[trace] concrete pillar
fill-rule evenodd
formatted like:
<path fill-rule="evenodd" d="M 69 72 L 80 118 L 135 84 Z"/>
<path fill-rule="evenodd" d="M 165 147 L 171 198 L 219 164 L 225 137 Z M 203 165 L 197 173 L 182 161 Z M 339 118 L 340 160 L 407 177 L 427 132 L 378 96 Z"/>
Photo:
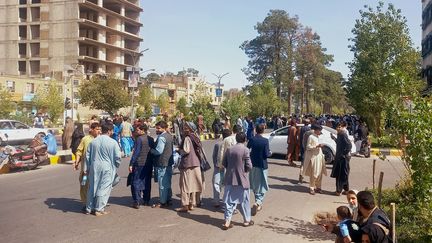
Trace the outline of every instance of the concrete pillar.
<path fill-rule="evenodd" d="M 103 4 L 103 0 L 98 0 L 98 6 L 101 6 L 102 8 Z"/>

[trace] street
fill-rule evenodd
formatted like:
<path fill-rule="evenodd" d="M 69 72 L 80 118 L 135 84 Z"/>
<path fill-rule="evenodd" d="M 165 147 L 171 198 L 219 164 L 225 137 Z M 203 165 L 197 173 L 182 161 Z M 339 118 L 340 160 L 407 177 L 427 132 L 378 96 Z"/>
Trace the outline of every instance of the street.
<path fill-rule="evenodd" d="M 336 207 L 346 203 L 346 198 L 342 196 L 338 197 L 334 195 L 335 187 L 334 179 L 328 176 L 323 179 L 323 194 L 309 195 L 308 190 L 308 183 L 298 184 L 298 168 L 287 166 L 287 162 L 280 157 L 269 158 L 269 178 L 270 190 L 266 196 L 262 211 L 253 218 L 255 226 L 247 228 L 242 227 L 243 220 L 240 214 L 233 215 L 234 227 L 226 232 L 222 231 L 220 227 L 223 222 L 223 213 L 214 209 L 211 202 L 212 190 L 211 182 L 212 170 L 206 172 L 206 185 L 203 208 L 197 208 L 189 213 L 177 213 L 173 209 L 180 206 L 178 181 L 179 175 L 177 170 L 172 181 L 173 195 L 173 206 L 167 209 L 153 209 L 149 207 L 142 207 L 138 210 L 130 207 L 132 202 L 130 192 L 130 188 L 126 187 L 127 170 L 129 159 L 124 159 L 118 172 L 123 180 L 113 189 L 107 210 L 110 214 L 99 217 L 82 215 L 79 194 L 78 172 L 72 170 L 72 165 L 45 166 L 37 170 L 12 174 L 0 175 L 0 226 L 2 242 L 172 242 L 334 242 L 334 237 L 312 222 L 315 213 L 324 211 L 335 212 Z M 372 158 L 367 159 L 352 157 L 350 183 L 352 189 L 372 188 Z M 383 187 L 393 187 L 403 174 L 404 168 L 399 158 L 390 156 L 390 161 L 377 160 L 376 184 L 381 171 L 385 171 Z M 207 155 L 210 159 L 215 141 L 211 140 L 202 142 Z M 152 183 L 152 200 L 156 202 L 158 194 L 156 183 Z"/>

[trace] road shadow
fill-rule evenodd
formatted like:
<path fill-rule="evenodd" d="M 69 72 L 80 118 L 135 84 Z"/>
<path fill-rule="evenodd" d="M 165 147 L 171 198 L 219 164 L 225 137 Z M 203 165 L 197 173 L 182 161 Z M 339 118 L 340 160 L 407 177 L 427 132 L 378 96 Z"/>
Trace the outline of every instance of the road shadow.
<path fill-rule="evenodd" d="M 281 234 L 299 235 L 306 239 L 310 241 L 317 241 L 334 240 L 335 236 L 327 232 L 325 232 L 321 226 L 302 220 L 291 217 L 286 216 L 282 218 L 274 217 L 268 217 L 270 218 L 257 226 L 266 228 L 271 230 L 276 233 Z"/>
<path fill-rule="evenodd" d="M 131 207 L 133 202 L 132 197 L 132 196 L 115 197 L 111 196 L 108 201 L 108 203 L 117 205 L 127 207 Z"/>
<path fill-rule="evenodd" d="M 207 214 L 195 214 L 195 211 L 191 211 L 187 212 L 179 212 L 177 213 L 180 217 L 192 220 L 202 224 L 209 225 L 217 228 L 221 228 L 222 224 L 224 223 L 224 219 L 222 218 L 214 218 L 210 216 Z"/>
<path fill-rule="evenodd" d="M 75 213 L 82 213 L 83 204 L 80 200 L 76 199 L 68 198 L 47 198 L 44 203 L 48 206 L 49 209 L 55 209 L 63 212 L 66 213 L 70 212 Z"/>
<path fill-rule="evenodd" d="M 268 178 L 278 180 L 284 182 L 288 182 L 292 184 L 299 184 L 299 181 L 294 179 L 290 179 L 285 177 L 272 176 L 268 176 Z"/>
<path fill-rule="evenodd" d="M 293 192 L 309 193 L 309 187 L 304 186 L 300 185 L 288 185 L 274 184 L 270 184 L 269 186 L 271 189 L 280 190 L 292 191 Z"/>

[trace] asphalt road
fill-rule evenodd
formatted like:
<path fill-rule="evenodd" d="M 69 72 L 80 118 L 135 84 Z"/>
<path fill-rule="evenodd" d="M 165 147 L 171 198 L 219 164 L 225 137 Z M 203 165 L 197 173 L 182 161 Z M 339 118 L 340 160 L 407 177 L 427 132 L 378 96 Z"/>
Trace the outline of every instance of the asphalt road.
<path fill-rule="evenodd" d="M 153 209 L 149 207 L 142 207 L 138 210 L 131 208 L 130 190 L 126 185 L 128 160 L 124 159 L 118 172 L 122 179 L 119 185 L 114 188 L 110 198 L 109 215 L 97 217 L 80 213 L 78 172 L 73 171 L 71 165 L 46 166 L 37 170 L 12 174 L 0 175 L 0 226 L 1 242 L 207 242 L 334 242 L 334 238 L 312 222 L 315 212 L 327 211 L 334 212 L 336 207 L 346 203 L 346 198 L 334 196 L 334 179 L 326 176 L 323 180 L 324 194 L 308 195 L 308 183 L 298 184 L 298 168 L 291 167 L 281 158 L 270 158 L 269 163 L 269 182 L 271 190 L 267 194 L 262 211 L 254 218 L 255 226 L 247 228 L 241 226 L 242 218 L 239 214 L 233 217 L 235 227 L 225 232 L 220 229 L 223 219 L 223 213 L 214 209 L 209 198 L 212 194 L 211 185 L 211 171 L 206 172 L 206 186 L 204 206 L 189 213 L 176 213 L 173 208 L 180 206 L 178 181 L 179 177 L 177 172 L 173 178 L 174 206 L 168 209 Z M 372 188 L 372 159 L 353 158 L 351 162 L 351 176 L 350 181 L 352 189 Z M 389 187 L 395 185 L 402 175 L 403 165 L 398 158 L 393 157 L 388 161 L 377 161 L 377 180 L 380 171 L 385 171 L 384 186 Z M 210 158 L 214 141 L 203 141 L 204 147 Z M 158 196 L 157 185 L 153 183 L 152 197 L 155 202 Z"/>

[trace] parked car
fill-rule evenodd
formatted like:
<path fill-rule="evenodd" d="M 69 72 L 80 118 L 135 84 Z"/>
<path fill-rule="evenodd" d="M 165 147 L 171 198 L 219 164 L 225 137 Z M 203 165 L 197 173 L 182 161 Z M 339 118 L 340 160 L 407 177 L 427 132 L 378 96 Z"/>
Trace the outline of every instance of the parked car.
<path fill-rule="evenodd" d="M 287 146 L 288 130 L 290 126 L 286 126 L 269 133 L 262 134 L 263 136 L 269 139 L 270 150 L 273 154 L 277 154 L 286 155 L 287 153 Z M 319 137 L 319 142 L 324 145 L 322 149 L 325 156 L 326 163 L 333 163 L 336 151 L 336 142 L 332 139 L 330 134 L 337 135 L 337 131 L 334 129 L 327 126 L 322 126 L 323 128 L 322 133 Z M 356 152 L 353 136 L 349 135 L 352 146 L 351 154 Z"/>
<path fill-rule="evenodd" d="M 21 145 L 30 143 L 31 141 L 36 135 L 41 134 L 46 135 L 48 132 L 48 130 L 43 128 L 34 128 L 27 125 L 21 122 L 14 120 L 0 120 L 0 145 L 5 145 L 7 140 L 7 144 L 12 145 Z M 7 133 L 7 138 L 6 136 Z"/>

